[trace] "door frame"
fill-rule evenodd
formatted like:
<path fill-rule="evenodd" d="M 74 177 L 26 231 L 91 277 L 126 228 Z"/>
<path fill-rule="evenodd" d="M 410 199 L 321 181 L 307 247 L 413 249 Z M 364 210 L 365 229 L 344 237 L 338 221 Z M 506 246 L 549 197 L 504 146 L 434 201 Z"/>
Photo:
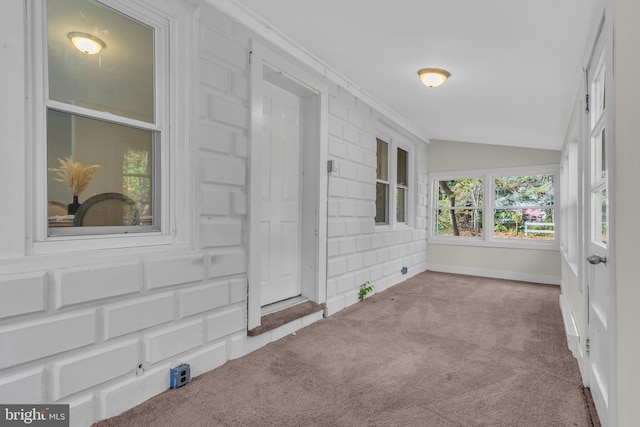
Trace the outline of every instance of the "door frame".
<path fill-rule="evenodd" d="M 604 10 L 590 38 L 590 43 L 585 59 L 585 91 L 591 98 L 591 67 L 596 65 L 597 55 L 603 51 L 604 64 L 606 71 L 605 76 L 606 98 L 607 106 L 605 111 L 606 129 L 605 159 L 608 172 L 607 183 L 608 204 L 607 221 L 607 259 L 609 295 L 607 310 L 608 368 L 606 413 L 597 412 L 603 426 L 617 426 L 617 324 L 616 313 L 617 301 L 615 281 L 615 239 L 616 227 L 613 219 L 615 212 L 615 181 L 613 159 L 613 147 L 615 143 L 614 111 L 613 46 L 613 32 L 611 20 L 606 21 L 605 16 L 610 10 Z M 590 339 L 590 291 L 593 269 L 599 267 L 590 265 L 586 260 L 591 254 L 592 213 L 591 198 L 592 148 L 591 133 L 591 116 L 583 124 L 583 137 L 580 142 L 582 155 L 582 205 L 583 212 L 581 260 L 580 272 L 582 276 L 585 320 L 585 339 L 581 344 L 583 357 L 583 381 L 586 386 L 591 388 L 595 383 L 590 366 L 591 362 L 587 344 Z"/>
<path fill-rule="evenodd" d="M 302 211 L 301 280 L 303 297 L 318 303 L 324 303 L 326 298 L 327 244 L 327 180 L 328 102 L 328 86 L 256 40 L 252 40 L 250 56 L 250 82 L 251 90 L 250 99 L 251 119 L 249 165 L 249 203 L 247 329 L 253 329 L 261 324 L 261 297 L 260 281 L 261 267 L 261 252 L 260 221 L 262 153 L 261 135 L 262 129 L 263 82 L 266 76 L 270 76 L 269 81 L 301 96 L 305 105 L 303 109 L 303 168 L 308 172 L 303 175 Z M 304 126 L 310 123 L 314 126 Z"/>

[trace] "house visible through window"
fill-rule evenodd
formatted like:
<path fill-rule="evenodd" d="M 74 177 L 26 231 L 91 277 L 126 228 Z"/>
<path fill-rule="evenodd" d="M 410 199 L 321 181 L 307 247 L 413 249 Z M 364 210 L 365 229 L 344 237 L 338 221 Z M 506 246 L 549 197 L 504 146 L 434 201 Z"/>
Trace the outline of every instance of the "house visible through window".
<path fill-rule="evenodd" d="M 555 232 L 554 213 L 554 180 L 552 174 L 538 175 L 496 177 L 494 183 L 494 238 L 509 238 L 554 239 Z"/>
<path fill-rule="evenodd" d="M 47 153 L 47 198 L 50 206 L 67 206 L 67 210 L 49 211 L 49 236 L 159 230 L 158 214 L 159 176 L 156 169 L 160 159 L 161 123 L 155 88 L 159 71 L 156 66 L 156 29 L 124 14 L 90 0 L 46 0 L 47 37 L 45 110 Z M 94 55 L 76 48 L 71 40 L 72 34 L 82 33 L 99 42 L 102 49 Z"/>

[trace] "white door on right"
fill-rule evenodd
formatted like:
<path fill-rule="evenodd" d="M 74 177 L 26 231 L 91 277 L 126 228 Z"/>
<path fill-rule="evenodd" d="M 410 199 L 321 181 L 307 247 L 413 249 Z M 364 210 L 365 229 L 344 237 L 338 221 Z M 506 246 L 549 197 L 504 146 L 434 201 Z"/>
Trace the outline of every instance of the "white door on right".
<path fill-rule="evenodd" d="M 609 217 L 607 155 L 607 139 L 608 127 L 606 110 L 605 63 L 602 35 L 596 46 L 588 71 L 588 86 L 589 142 L 587 175 L 585 183 L 589 193 L 586 207 L 588 211 L 586 224 L 588 225 L 586 244 L 588 293 L 588 348 L 589 384 L 598 414 L 603 426 L 607 426 L 610 413 L 609 401 L 612 372 L 612 333 L 610 325 L 612 311 L 610 303 L 610 268 L 607 262 L 609 248 L 612 243 L 608 231 Z"/>

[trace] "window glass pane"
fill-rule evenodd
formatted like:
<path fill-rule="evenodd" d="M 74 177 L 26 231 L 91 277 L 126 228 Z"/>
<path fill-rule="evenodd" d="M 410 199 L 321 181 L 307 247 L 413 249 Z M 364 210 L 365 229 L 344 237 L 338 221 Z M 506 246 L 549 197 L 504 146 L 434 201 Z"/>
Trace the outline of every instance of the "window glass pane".
<path fill-rule="evenodd" d="M 603 244 L 607 245 L 607 208 L 608 202 L 606 189 L 601 189 L 599 198 L 600 204 L 600 214 L 599 218 L 596 218 L 596 228 L 595 232 L 596 240 Z"/>
<path fill-rule="evenodd" d="M 438 206 L 447 207 L 479 207 L 483 205 L 483 184 L 482 179 L 463 179 L 461 180 L 455 180 L 439 181 Z"/>
<path fill-rule="evenodd" d="M 153 223 L 154 183 L 152 178 L 154 153 L 154 137 L 153 132 L 65 113 L 53 110 L 47 110 L 47 146 L 48 178 L 47 196 L 50 204 L 58 204 L 67 205 L 73 203 L 73 196 L 77 196 L 80 206 L 92 197 L 107 194 L 118 194 L 122 196 L 107 197 L 111 199 L 116 198 L 123 203 L 102 201 L 92 209 L 92 216 L 98 217 L 98 206 L 102 206 L 103 210 L 116 209 L 111 206 L 120 204 L 125 209 L 137 210 L 137 216 L 134 222 L 133 215 L 126 213 L 116 221 L 112 218 L 96 225 L 136 225 Z M 49 225 L 53 227 L 73 225 L 75 220 L 74 212 L 66 212 L 73 214 L 67 217 L 59 213 L 50 216 Z M 77 225 L 90 225 L 84 222 Z"/>
<path fill-rule="evenodd" d="M 90 0 L 47 0 L 48 73 L 49 81 L 49 99 L 152 123 L 154 122 L 154 29 Z M 81 52 L 71 42 L 70 33 L 85 33 L 102 41 L 104 47 L 100 52 L 93 54 Z"/>
<path fill-rule="evenodd" d="M 152 222 L 152 165 L 152 154 L 151 150 L 144 147 L 132 146 L 127 148 L 123 161 L 123 187 L 122 192 L 137 203 L 140 209 L 140 219 L 142 224 L 151 224 Z"/>
<path fill-rule="evenodd" d="M 451 209 L 439 209 L 437 215 L 437 221 L 436 225 L 437 235 L 442 236 L 457 236 L 478 237 L 482 237 L 483 221 L 483 211 L 479 209 L 461 209 L 457 210 Z"/>
<path fill-rule="evenodd" d="M 604 56 L 601 56 L 595 70 L 594 77 L 592 81 L 591 92 L 590 96 L 592 116 L 592 127 L 594 126 L 605 110 L 606 104 L 606 93 L 605 88 L 606 82 L 605 62 Z"/>
<path fill-rule="evenodd" d="M 408 181 L 407 176 L 407 151 L 397 148 L 397 184 L 400 185 L 407 186 Z"/>
<path fill-rule="evenodd" d="M 555 226 L 552 208 L 526 208 L 524 209 L 496 209 L 494 212 L 494 238 L 523 238 L 543 240 L 553 240 L 555 233 Z"/>
<path fill-rule="evenodd" d="M 607 178 L 606 152 L 606 150 L 605 129 L 602 129 L 601 136 L 601 142 L 599 150 L 600 150 L 600 160 L 601 164 L 599 170 L 600 168 L 601 174 L 601 178 Z"/>
<path fill-rule="evenodd" d="M 388 181 L 388 143 L 377 138 L 377 159 L 376 178 L 379 180 Z"/>
<path fill-rule="evenodd" d="M 546 206 L 553 205 L 554 201 L 554 194 L 553 175 L 549 174 L 545 175 L 522 176 L 500 177 L 495 179 L 495 205 L 499 207 L 526 206 L 534 205 L 539 206 Z"/>
<path fill-rule="evenodd" d="M 396 221 L 402 223 L 406 222 L 406 215 L 405 217 L 406 211 L 406 189 L 399 187 L 397 189 L 397 202 L 396 217 Z"/>
<path fill-rule="evenodd" d="M 388 188 L 388 184 L 378 183 L 376 185 L 376 213 L 375 222 L 378 224 L 384 224 L 388 223 L 387 214 Z"/>

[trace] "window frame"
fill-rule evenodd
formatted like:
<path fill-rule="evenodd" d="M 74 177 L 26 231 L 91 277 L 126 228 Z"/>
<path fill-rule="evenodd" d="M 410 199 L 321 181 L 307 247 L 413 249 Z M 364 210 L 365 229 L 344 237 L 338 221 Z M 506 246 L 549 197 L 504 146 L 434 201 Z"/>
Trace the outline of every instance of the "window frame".
<path fill-rule="evenodd" d="M 428 179 L 430 188 L 429 195 L 430 207 L 429 211 L 428 226 L 429 243 L 438 244 L 517 248 L 556 250 L 559 248 L 559 237 L 561 233 L 560 218 L 561 196 L 558 191 L 560 187 L 559 165 L 536 165 L 510 168 L 500 168 L 430 173 Z M 495 188 L 494 180 L 498 177 L 534 175 L 542 175 L 549 174 L 553 175 L 554 189 L 554 204 L 553 204 L 555 231 L 553 240 L 513 239 L 496 238 L 494 234 Z M 472 179 L 472 178 L 483 179 L 483 235 L 479 237 L 457 236 L 441 236 L 437 235 L 436 223 L 438 207 L 438 189 L 440 180 L 449 180 Z"/>
<path fill-rule="evenodd" d="M 434 189 L 433 196 L 433 216 L 434 220 L 432 229 L 435 237 L 447 239 L 453 238 L 471 242 L 483 240 L 486 232 L 485 227 L 486 207 L 486 180 L 484 176 L 472 174 L 473 175 L 463 175 L 444 179 L 439 179 L 433 182 L 432 185 Z M 437 234 L 437 223 L 438 211 L 443 210 L 456 212 L 462 208 L 466 208 L 466 206 L 459 205 L 451 207 L 451 206 L 444 207 L 438 205 L 440 186 L 439 181 L 460 180 L 466 180 L 469 179 L 477 179 L 482 181 L 482 189 L 483 193 L 482 198 L 482 205 L 472 207 L 464 210 L 475 210 L 479 212 L 483 218 L 482 225 L 482 236 L 445 236 Z"/>
<path fill-rule="evenodd" d="M 396 179 L 395 186 L 395 195 L 396 205 L 394 210 L 395 212 L 395 223 L 407 225 L 409 222 L 409 193 L 410 189 L 409 187 L 410 183 L 409 178 L 410 174 L 409 165 L 410 164 L 409 157 L 409 150 L 401 146 L 396 146 L 394 151 L 396 158 L 394 164 L 396 169 L 395 174 Z M 406 183 L 404 184 L 399 183 L 397 178 L 399 169 L 399 163 L 398 165 L 399 158 L 398 154 L 400 150 L 404 151 L 406 153 L 405 158 L 405 179 Z M 404 192 L 404 221 L 398 221 L 398 210 L 399 206 L 397 204 L 399 191 L 401 188 Z"/>
<path fill-rule="evenodd" d="M 384 229 L 407 228 L 412 227 L 415 216 L 413 206 L 414 208 L 414 188 L 412 184 L 414 179 L 413 156 L 413 150 L 411 145 L 403 141 L 393 138 L 383 133 L 376 136 L 376 145 L 379 139 L 387 144 L 387 153 L 388 163 L 387 165 L 388 181 L 384 181 L 378 180 L 376 172 L 376 184 L 382 182 L 386 184 L 388 189 L 387 194 L 387 204 L 386 208 L 387 222 L 376 222 L 375 227 L 380 230 Z M 398 148 L 406 152 L 407 186 L 398 185 L 397 174 L 398 165 L 397 162 L 397 157 Z M 403 188 L 405 191 L 405 222 L 397 221 L 397 200 L 398 188 Z M 377 148 L 376 150 L 376 165 L 377 163 Z"/>
<path fill-rule="evenodd" d="M 562 204 L 562 213 L 561 220 L 563 225 L 560 240 L 560 247 L 568 264 L 570 265 L 574 272 L 578 272 L 578 263 L 580 247 L 579 237 L 579 233 L 581 221 L 581 212 L 579 206 L 580 200 L 579 196 L 580 192 L 580 177 L 579 173 L 580 165 L 580 157 L 578 140 L 568 142 L 565 148 L 563 155 L 560 172 L 561 176 Z"/>
<path fill-rule="evenodd" d="M 392 152 L 390 139 L 386 139 L 381 137 L 376 137 L 376 170 L 375 174 L 376 182 L 376 186 L 381 185 L 386 186 L 385 209 L 385 215 L 386 221 L 382 222 L 377 222 L 377 204 L 376 207 L 376 217 L 374 217 L 376 227 L 377 226 L 390 226 L 393 222 L 391 215 L 392 210 L 390 205 L 393 198 L 391 194 L 392 184 L 392 177 L 391 166 L 393 161 L 392 158 Z M 378 149 L 377 149 L 379 141 L 387 144 L 387 166 L 386 164 L 387 180 L 385 180 L 378 178 L 378 171 L 377 167 L 378 161 Z M 376 204 L 377 202 L 377 195 L 376 197 Z M 376 195 L 377 193 L 377 187 L 376 189 Z"/>
<path fill-rule="evenodd" d="M 117 122 L 110 113 L 88 112 L 86 108 L 70 105 L 59 108 L 61 103 L 49 99 L 48 87 L 47 30 L 46 0 L 29 1 L 27 37 L 32 50 L 28 63 L 31 120 L 28 132 L 30 165 L 32 171 L 28 185 L 30 196 L 28 201 L 30 246 L 26 253 L 35 254 L 57 253 L 61 251 L 133 247 L 154 245 L 185 244 L 190 240 L 189 232 L 191 225 L 189 221 L 185 202 L 192 197 L 188 195 L 191 184 L 184 172 L 191 170 L 190 147 L 188 136 L 189 89 L 192 84 L 188 65 L 194 54 L 195 48 L 191 40 L 194 36 L 189 30 L 190 12 L 184 5 L 165 0 L 160 0 L 151 4 L 141 0 L 124 1 L 120 0 L 100 0 L 101 4 L 154 29 L 155 125 L 119 116 Z M 157 153 L 161 159 L 153 165 L 158 174 L 156 183 L 160 188 L 156 195 L 160 199 L 157 203 L 159 228 L 133 233 L 127 232 L 126 227 L 103 227 L 109 230 L 102 234 L 48 235 L 47 204 L 47 142 L 46 115 L 49 108 L 109 122 L 140 128 L 151 129 L 159 134 Z M 184 168 L 182 175 L 177 172 L 177 167 Z M 181 144 L 178 150 L 177 141 Z"/>

